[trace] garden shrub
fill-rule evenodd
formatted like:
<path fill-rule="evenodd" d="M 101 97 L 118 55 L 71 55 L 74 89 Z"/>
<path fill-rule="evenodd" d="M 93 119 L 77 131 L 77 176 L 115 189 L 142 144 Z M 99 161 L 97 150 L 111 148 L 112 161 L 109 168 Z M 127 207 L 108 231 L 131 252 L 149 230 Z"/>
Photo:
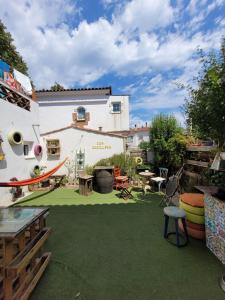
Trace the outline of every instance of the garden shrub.
<path fill-rule="evenodd" d="M 160 114 L 153 119 L 151 130 L 151 134 L 150 147 L 154 154 L 154 159 L 156 167 L 165 167 L 170 169 L 171 172 L 177 169 L 181 166 L 183 162 L 183 158 L 185 154 L 186 146 L 188 142 L 188 138 L 182 133 L 182 128 L 178 124 L 176 118 L 172 115 L 168 115 Z"/>
<path fill-rule="evenodd" d="M 104 159 L 99 160 L 95 165 L 96 166 L 116 166 L 120 167 L 121 171 L 125 173 L 129 176 L 132 177 L 135 173 L 136 163 L 134 158 L 130 156 L 123 153 L 119 154 L 116 154 L 111 157 Z"/>

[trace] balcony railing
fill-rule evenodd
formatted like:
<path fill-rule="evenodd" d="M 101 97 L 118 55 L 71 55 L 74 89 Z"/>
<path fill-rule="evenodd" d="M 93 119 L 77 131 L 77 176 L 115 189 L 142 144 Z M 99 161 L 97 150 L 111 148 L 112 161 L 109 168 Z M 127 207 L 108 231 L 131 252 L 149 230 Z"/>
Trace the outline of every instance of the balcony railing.
<path fill-rule="evenodd" d="M 24 94 L 14 88 L 10 86 L 4 81 L 1 78 L 0 80 L 0 99 L 4 100 L 10 103 L 17 105 L 17 106 L 26 110 L 30 111 L 30 104 L 31 98 L 30 98 Z"/>

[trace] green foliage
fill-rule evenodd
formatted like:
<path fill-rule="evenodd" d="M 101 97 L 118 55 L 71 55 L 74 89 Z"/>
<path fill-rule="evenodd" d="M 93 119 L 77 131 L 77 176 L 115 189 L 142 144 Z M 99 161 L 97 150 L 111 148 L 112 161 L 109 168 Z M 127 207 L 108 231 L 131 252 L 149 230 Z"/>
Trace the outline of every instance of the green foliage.
<path fill-rule="evenodd" d="M 85 173 L 89 175 L 93 175 L 94 173 L 94 167 L 89 165 L 88 164 L 85 168 Z"/>
<path fill-rule="evenodd" d="M 184 107 L 186 115 L 190 125 L 192 125 L 193 131 L 198 137 L 205 138 L 209 137 L 218 142 L 219 147 L 224 146 L 225 136 L 225 66 L 225 39 L 222 39 L 221 48 L 219 54 L 211 53 L 210 55 L 206 55 L 200 50 L 201 55 L 202 69 L 197 79 L 198 87 L 195 89 L 189 86 L 187 88 L 189 92 L 189 96 Z"/>
<path fill-rule="evenodd" d="M 182 134 L 182 129 L 178 125 L 176 118 L 172 115 L 168 115 L 160 114 L 153 119 L 151 130 L 151 135 L 150 146 L 154 153 L 154 157 L 155 163 L 157 167 L 178 168 L 181 166 L 183 159 L 187 142 L 187 138 Z"/>
<path fill-rule="evenodd" d="M 7 30 L 3 23 L 2 23 L 0 19 L 0 58 L 2 59 L 12 67 L 16 69 L 24 74 L 28 75 L 28 68 L 22 57 L 18 52 L 16 49 L 15 45 L 13 43 L 14 41 L 11 35 Z"/>
<path fill-rule="evenodd" d="M 33 177 L 37 177 L 41 175 L 42 174 L 42 170 L 43 172 L 45 168 L 46 170 L 46 166 L 35 166 L 33 170 Z"/>
<path fill-rule="evenodd" d="M 51 86 L 50 90 L 55 91 L 60 91 L 64 90 L 64 87 L 58 83 L 56 81 L 55 84 L 52 86 Z"/>
<path fill-rule="evenodd" d="M 148 150 L 150 147 L 150 143 L 146 141 L 142 141 L 139 145 L 139 148 L 143 150 Z"/>
<path fill-rule="evenodd" d="M 207 180 L 207 184 L 209 185 L 213 185 L 218 187 L 222 187 L 225 188 L 225 172 L 221 172 L 217 171 L 216 172 L 212 170 L 206 170 L 203 175 L 205 180 Z"/>
<path fill-rule="evenodd" d="M 174 168 L 178 168 L 182 165 L 184 156 L 186 152 L 187 138 L 183 135 L 179 133 L 176 134 L 168 140 L 167 147 L 169 155 L 170 165 L 174 167 Z"/>
<path fill-rule="evenodd" d="M 95 166 L 117 166 L 130 177 L 134 176 L 135 172 L 136 165 L 137 165 L 134 158 L 128 155 L 122 153 L 120 154 L 116 154 L 109 158 L 103 159 L 102 159 L 95 164 Z"/>
<path fill-rule="evenodd" d="M 181 133 L 183 131 L 182 130 L 178 125 L 176 118 L 172 115 L 160 114 L 153 119 L 151 129 L 151 139 L 154 140 L 162 140 L 166 142 L 177 133 Z"/>

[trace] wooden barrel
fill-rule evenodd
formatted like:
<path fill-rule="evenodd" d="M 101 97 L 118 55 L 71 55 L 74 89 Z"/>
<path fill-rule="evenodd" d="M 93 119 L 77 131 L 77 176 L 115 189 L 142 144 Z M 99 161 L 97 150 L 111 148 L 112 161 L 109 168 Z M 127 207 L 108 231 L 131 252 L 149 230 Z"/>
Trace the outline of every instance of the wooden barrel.
<path fill-rule="evenodd" d="M 113 180 L 114 182 L 113 175 L 107 170 L 96 170 L 95 173 L 95 188 L 97 192 L 105 194 L 107 193 L 111 193 L 113 189 Z"/>

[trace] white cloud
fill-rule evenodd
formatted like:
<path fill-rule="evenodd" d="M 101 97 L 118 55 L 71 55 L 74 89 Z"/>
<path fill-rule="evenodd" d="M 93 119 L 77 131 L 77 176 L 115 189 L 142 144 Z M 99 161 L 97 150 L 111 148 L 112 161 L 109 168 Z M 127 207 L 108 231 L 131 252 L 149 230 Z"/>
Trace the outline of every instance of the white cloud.
<path fill-rule="evenodd" d="M 139 127 L 146 126 L 146 121 L 149 126 L 149 121 L 151 120 L 145 120 L 141 117 L 136 115 L 132 115 L 131 113 L 130 118 L 130 128 L 134 128 L 135 126 L 141 128 Z"/>
<path fill-rule="evenodd" d="M 78 26 L 71 28 L 74 19 L 79 17 L 80 10 L 75 1 L 54 0 L 21 0 L 19 6 L 16 0 L 6 1 L 0 0 L 0 17 L 13 35 L 16 46 L 28 63 L 31 76 L 38 88 L 48 87 L 56 81 L 67 87 L 76 84 L 86 85 L 111 72 L 121 75 L 148 75 L 152 72 L 157 73 L 173 71 L 175 67 L 184 70 L 188 66 L 196 49 L 199 45 L 204 49 L 219 47 L 221 36 L 225 31 L 220 29 L 203 33 L 199 32 L 191 36 L 186 32 L 178 30 L 172 33 L 166 26 L 171 25 L 174 20 L 174 9 L 167 0 L 136 0 L 128 1 L 114 16 L 112 22 L 103 17 L 91 23 L 84 20 L 80 22 Z M 155 82 L 154 90 L 160 92 L 154 101 L 161 99 L 165 102 L 169 98 L 159 82 Z M 168 93 L 174 100 L 174 105 L 179 102 L 176 94 L 172 97 L 172 88 Z M 192 0 L 189 11 L 195 12 L 196 2 Z M 153 88 L 153 82 L 145 87 L 147 95 Z M 127 87 L 132 92 L 139 90 L 134 84 Z M 183 7 L 183 1 L 179 0 L 179 7 Z M 117 0 L 102 0 L 111 3 Z M 193 74 L 184 72 L 186 77 Z M 166 91 L 170 85 L 166 83 Z M 200 1 L 202 7 L 204 1 Z M 141 80 L 137 81 L 141 84 Z"/>
<path fill-rule="evenodd" d="M 140 32 L 148 32 L 153 29 L 160 28 L 166 26 L 172 22 L 173 18 L 173 9 L 170 4 L 170 1 L 166 0 L 134 0 L 127 3 L 123 12 L 121 15 L 115 17 L 117 22 L 119 22 L 124 30 L 130 32 L 128 31 L 133 31 L 137 30 Z"/>

